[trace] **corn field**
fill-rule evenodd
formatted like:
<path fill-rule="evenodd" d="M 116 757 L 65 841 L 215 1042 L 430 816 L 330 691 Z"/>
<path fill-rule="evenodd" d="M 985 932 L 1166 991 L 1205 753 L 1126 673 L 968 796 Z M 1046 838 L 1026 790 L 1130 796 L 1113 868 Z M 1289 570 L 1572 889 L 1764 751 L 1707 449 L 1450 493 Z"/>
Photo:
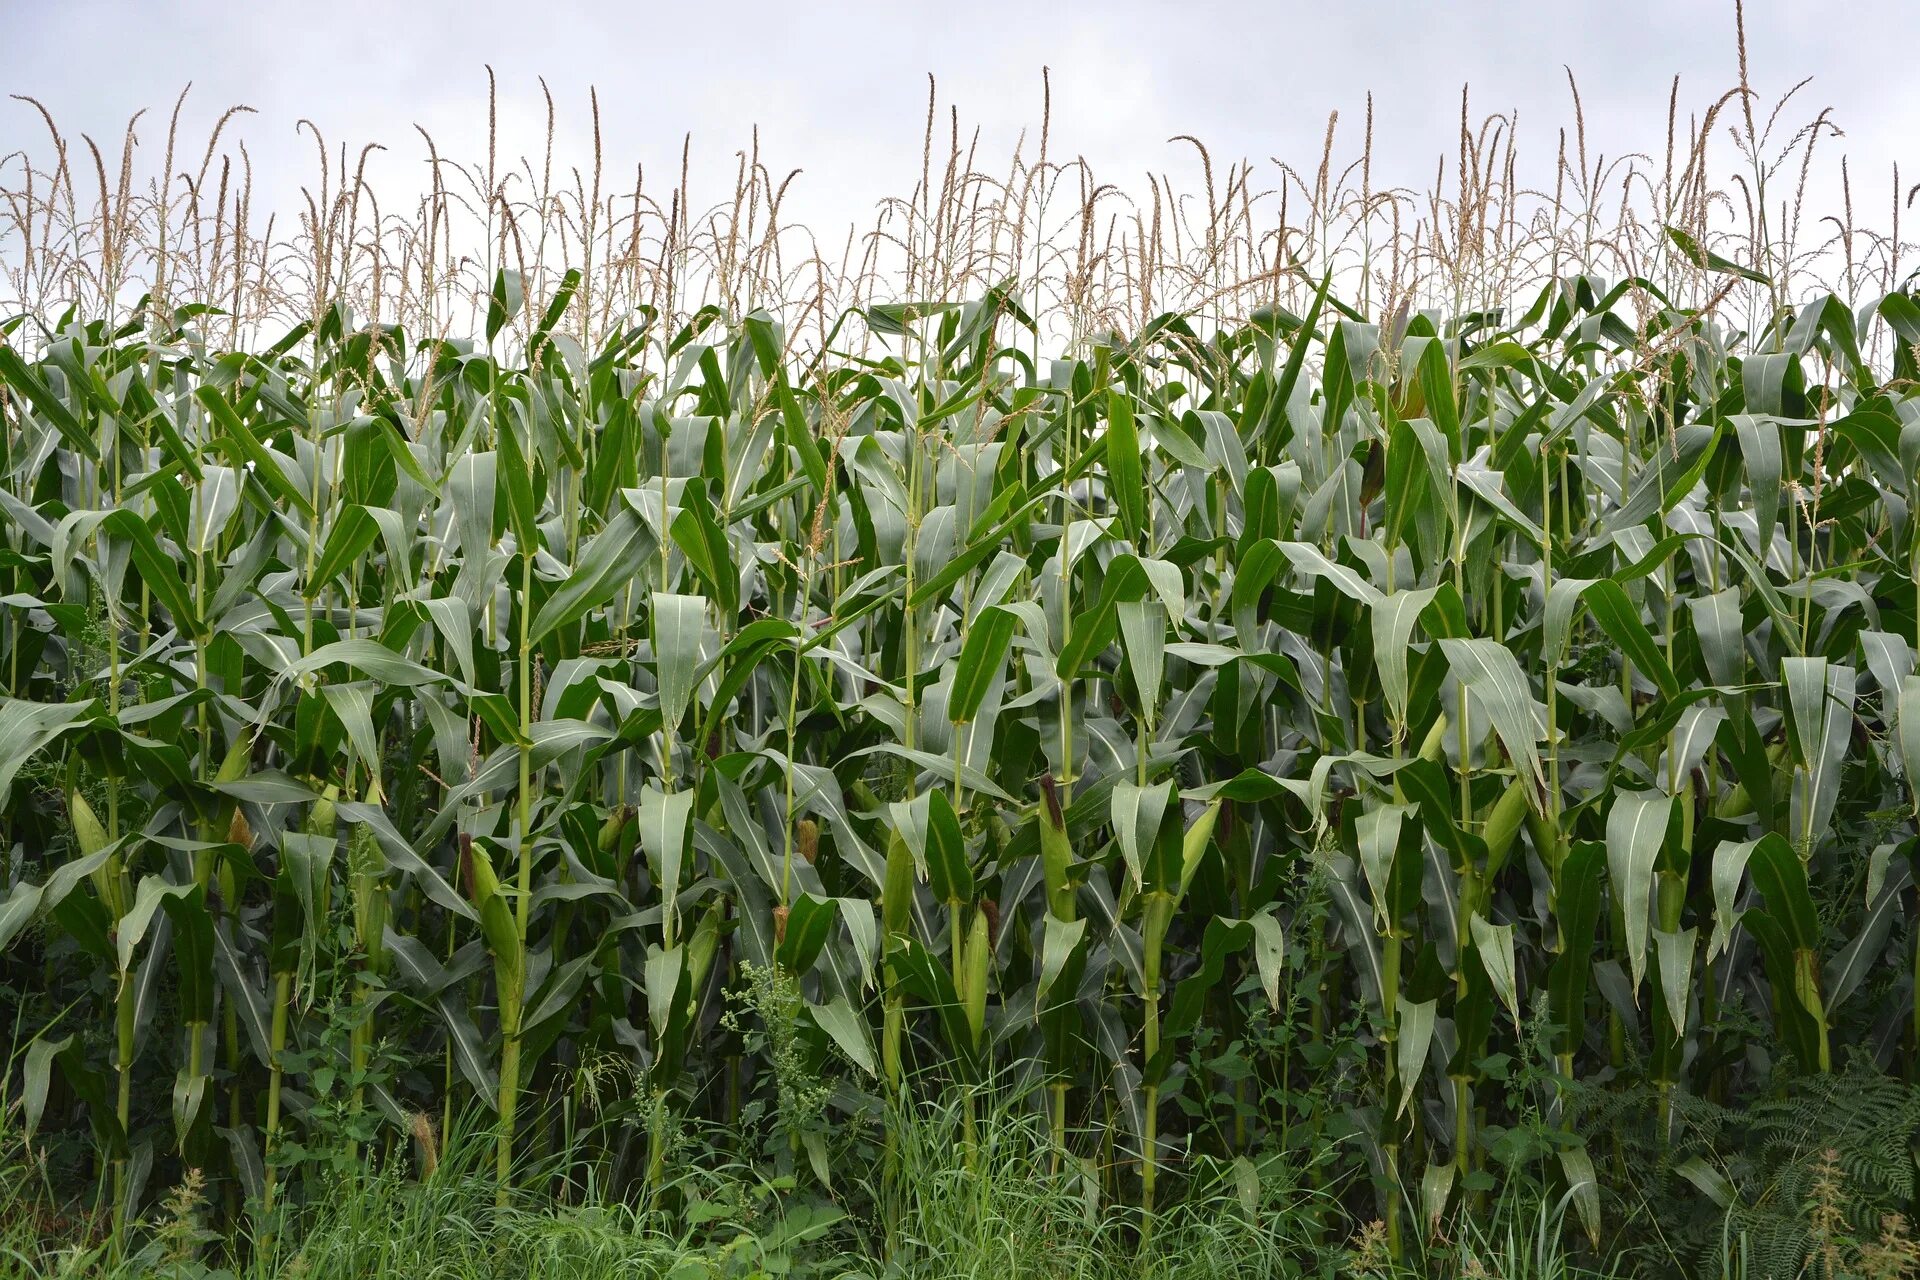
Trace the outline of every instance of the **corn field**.
<path fill-rule="evenodd" d="M 1061 1169 L 1152 1218 L 1204 1161 L 1228 1165 L 1297 1135 L 1296 1092 L 1337 1087 L 1354 1103 L 1337 1122 L 1371 1175 L 1341 1192 L 1349 1213 L 1409 1242 L 1477 1196 L 1515 1117 L 1504 1064 L 1541 1056 L 1555 1093 L 1644 1090 L 1662 1142 L 1680 1143 L 1688 1098 L 1727 1104 L 1858 1060 L 1905 1072 L 1920 1054 L 1919 549 L 1910 504 L 1920 480 L 1920 308 L 1899 277 L 1898 231 L 1857 260 L 1846 228 L 1844 289 L 1810 291 L 1767 204 L 1742 239 L 1711 231 L 1704 146 L 1669 163 L 1635 239 L 1596 224 L 1597 171 L 1538 224 L 1463 105 L 1462 190 L 1418 225 L 1321 177 L 1298 235 L 1261 236 L 1228 189 L 1174 257 L 1172 224 L 1098 252 L 1090 181 L 1044 159 L 998 189 L 1036 193 L 964 229 L 965 170 L 906 201 L 897 298 L 871 293 L 872 263 L 818 292 L 784 291 L 777 240 L 729 230 L 692 271 L 680 192 L 650 232 L 648 269 L 616 255 L 641 222 L 591 224 L 600 178 L 545 262 L 526 249 L 554 205 L 483 190 L 483 256 L 426 248 L 403 307 L 379 222 L 360 239 L 355 185 L 320 196 L 286 298 L 260 290 L 275 242 L 180 196 L 78 210 L 67 152 L 15 206 L 17 311 L 1 325 L 0 979 L 15 1047 L 8 1091 L 29 1144 L 86 1137 L 78 1165 L 118 1221 L 138 1211 L 160 1169 L 201 1168 L 237 1203 L 271 1214 L 311 1128 L 358 1116 L 369 1149 L 398 1147 L 464 1107 L 487 1114 L 503 1191 L 587 1111 L 634 1116 L 639 1137 L 602 1152 L 608 1177 L 644 1193 L 661 1179 L 681 1123 L 768 1116 L 793 1170 L 831 1183 L 823 1131 L 944 1090 L 1016 1092 L 1048 1117 Z M 1634 1178 L 1607 1134 L 1561 1123 L 1548 1167 L 1586 1237 L 1608 1229 L 1602 1187 Z M 1059 257 L 1036 251 L 1050 181 L 1075 207 Z M 1260 1046 L 1230 1072 L 1209 1053 L 1233 1040 Z M 831 1098 L 792 1097 L 794 1074 L 832 1082 Z M 443 235 L 445 192 L 415 230 Z"/>

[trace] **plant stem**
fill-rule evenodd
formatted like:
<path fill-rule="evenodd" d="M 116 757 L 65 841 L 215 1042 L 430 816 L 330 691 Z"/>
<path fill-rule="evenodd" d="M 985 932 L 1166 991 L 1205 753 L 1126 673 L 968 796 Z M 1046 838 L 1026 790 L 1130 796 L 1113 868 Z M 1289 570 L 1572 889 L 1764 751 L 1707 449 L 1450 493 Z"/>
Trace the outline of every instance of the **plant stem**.
<path fill-rule="evenodd" d="M 281 1124 L 282 1090 L 284 1069 L 281 1058 L 286 1046 L 292 977 L 290 972 L 276 973 L 270 1031 L 270 1054 L 269 1083 L 265 1127 L 265 1161 L 263 1207 L 269 1214 L 273 1207 L 277 1179 L 273 1159 L 278 1149 Z"/>
<path fill-rule="evenodd" d="M 518 680 L 520 735 L 518 758 L 518 865 L 514 908 L 515 928 L 522 957 L 525 953 L 532 886 L 531 775 L 531 733 L 534 711 L 532 700 L 532 653 L 529 641 L 533 547 L 522 547 L 521 595 L 517 608 L 519 639 Z M 521 1060 L 522 983 L 515 983 L 513 990 L 500 992 L 500 1015 L 503 1040 L 499 1089 L 496 1165 L 498 1203 L 504 1206 L 509 1196 Z"/>

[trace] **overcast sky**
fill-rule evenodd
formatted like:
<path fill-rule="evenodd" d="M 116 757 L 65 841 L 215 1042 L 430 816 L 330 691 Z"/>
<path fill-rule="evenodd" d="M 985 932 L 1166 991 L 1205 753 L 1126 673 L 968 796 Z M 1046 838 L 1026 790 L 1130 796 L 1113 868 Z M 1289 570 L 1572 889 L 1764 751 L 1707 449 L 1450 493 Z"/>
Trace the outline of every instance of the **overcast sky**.
<path fill-rule="evenodd" d="M 263 0 L 0 0 L 0 90 L 42 98 L 68 133 L 90 132 L 112 155 L 128 114 L 146 105 L 142 151 L 158 153 L 172 97 L 191 79 L 185 136 L 196 139 L 224 106 L 244 102 L 260 112 L 241 125 L 270 198 L 281 204 L 312 171 L 312 147 L 294 128 L 309 116 L 333 144 L 378 141 L 391 148 L 377 168 L 386 192 L 417 187 L 424 150 L 410 125 L 424 124 L 449 156 L 484 155 L 486 62 L 500 77 L 503 151 L 537 150 L 544 118 L 537 77 L 545 75 L 559 102 L 563 152 L 585 157 L 587 85 L 599 86 L 608 168 L 628 174 L 642 160 L 654 191 L 670 188 L 683 133 L 692 132 L 697 206 L 729 194 L 734 155 L 757 122 L 770 169 L 804 168 L 788 207 L 820 232 L 867 220 L 881 195 L 906 193 L 917 180 L 928 72 L 967 125 L 980 125 L 988 170 L 1000 171 L 1020 128 L 1038 126 L 1042 65 L 1052 67 L 1054 155 L 1084 154 L 1101 178 L 1138 191 L 1148 167 L 1192 181 L 1197 161 L 1171 134 L 1196 134 L 1224 161 L 1275 156 L 1312 171 L 1329 109 L 1341 111 L 1343 141 L 1357 147 L 1367 90 L 1375 92 L 1376 180 L 1424 188 L 1456 135 L 1460 84 L 1472 84 L 1474 115 L 1517 108 L 1522 155 L 1537 182 L 1549 182 L 1556 128 L 1572 121 L 1563 62 L 1579 77 L 1594 150 L 1661 150 L 1669 80 L 1681 74 L 1683 111 L 1698 111 L 1737 80 L 1732 0 L 1537 0 L 1178 3 L 1021 4 L 641 3 L 605 0 L 267 2 Z M 1920 80 L 1911 68 L 1920 15 L 1912 0 L 1748 0 L 1747 23 L 1754 84 L 1767 99 L 1812 75 L 1790 114 L 1797 122 L 1830 105 L 1846 137 L 1862 219 L 1885 223 L 1892 161 L 1919 179 Z M 0 151 L 46 149 L 39 122 L 24 105 L 0 102 Z"/>

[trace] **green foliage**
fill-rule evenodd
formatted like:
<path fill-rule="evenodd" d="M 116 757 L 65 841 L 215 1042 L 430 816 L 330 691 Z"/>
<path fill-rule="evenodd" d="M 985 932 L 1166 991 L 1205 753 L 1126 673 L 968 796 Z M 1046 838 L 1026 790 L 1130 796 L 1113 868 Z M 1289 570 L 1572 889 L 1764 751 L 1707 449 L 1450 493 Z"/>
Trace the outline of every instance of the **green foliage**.
<path fill-rule="evenodd" d="M 1777 1098 L 1817 1096 L 1836 1070 L 1901 1070 L 1915 1055 L 1916 540 L 1910 513 L 1920 402 L 1831 298 L 1777 308 L 1747 334 L 1706 306 L 1634 304 L 1588 277 L 1552 281 L 1525 313 L 1375 325 L 1348 307 L 1279 332 L 1257 321 L 1093 337 L 1041 368 L 1025 312 L 925 305 L 867 317 L 878 358 L 801 362 L 768 314 L 635 328 L 590 353 L 552 326 L 572 302 L 499 274 L 486 353 L 359 327 L 347 311 L 264 352 L 218 352 L 195 313 L 129 329 L 69 320 L 3 361 L 10 469 L 0 490 L 0 822 L 6 837 L 0 964 L 36 1141 L 62 1153 L 64 1194 L 103 1205 L 117 1246 L 190 1169 L 225 1227 L 256 1223 L 263 1243 L 357 1159 L 406 1147 L 419 1118 L 488 1111 L 500 1205 L 558 1148 L 594 1171 L 599 1194 L 665 1212 L 688 1131 L 762 1132 L 757 1157 L 781 1191 L 842 1213 L 854 1168 L 910 1169 L 910 1108 L 955 1106 L 960 1169 L 976 1180 L 1007 1159 L 975 1117 L 1010 1082 L 1049 1197 L 1074 1196 L 1151 1254 L 1195 1203 L 1265 1201 L 1263 1159 L 1300 1155 L 1323 1251 L 1374 1231 L 1397 1266 L 1427 1262 L 1506 1185 L 1523 1183 L 1589 1253 L 1641 1211 L 1622 1197 L 1641 1156 L 1681 1182 L 1704 1114 L 1781 1171 L 1806 1165 L 1768 1126 Z M 1911 1192 L 1905 1102 L 1866 1124 L 1828 1116 L 1839 1175 L 1874 1207 Z M 914 1202 L 869 1195 L 899 1257 Z M 637 1086 L 623 1107 L 601 1096 L 607 1062 Z M 346 362 L 377 337 L 392 362 L 376 373 Z M 1741 1189 L 1799 1175 L 1721 1170 Z"/>

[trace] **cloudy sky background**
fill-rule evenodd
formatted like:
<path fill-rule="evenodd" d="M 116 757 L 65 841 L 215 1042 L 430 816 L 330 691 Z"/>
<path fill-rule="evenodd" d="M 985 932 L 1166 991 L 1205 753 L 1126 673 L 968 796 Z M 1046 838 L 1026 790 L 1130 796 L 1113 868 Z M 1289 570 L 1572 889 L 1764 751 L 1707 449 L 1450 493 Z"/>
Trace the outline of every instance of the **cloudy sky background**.
<path fill-rule="evenodd" d="M 833 244 L 850 224 L 870 225 L 876 201 L 918 181 L 928 72 L 967 128 L 980 126 L 985 170 L 1000 173 L 1022 128 L 1038 132 L 1042 65 L 1052 67 L 1054 157 L 1084 155 L 1100 178 L 1139 193 L 1148 168 L 1197 187 L 1198 159 L 1173 134 L 1199 135 L 1222 167 L 1228 159 L 1278 157 L 1309 173 L 1317 166 L 1328 111 L 1341 111 L 1341 154 L 1357 155 L 1366 91 L 1375 92 L 1375 182 L 1426 188 L 1438 157 L 1454 149 L 1461 83 L 1472 85 L 1473 115 L 1517 109 L 1523 180 L 1550 185 L 1557 129 L 1573 120 L 1563 63 L 1579 77 L 1593 151 L 1661 150 L 1670 77 L 1681 74 L 1682 113 L 1699 112 L 1737 79 L 1732 0 L 1482 0 L 1472 3 L 1159 3 L 910 5 L 748 2 L 660 5 L 603 0 L 271 3 L 234 0 L 0 0 L 0 90 L 41 98 L 68 134 L 90 133 L 112 157 L 128 115 L 145 106 L 141 150 L 156 164 L 173 97 L 192 80 L 182 134 L 196 151 L 214 117 L 233 102 L 258 109 L 237 126 L 255 160 L 257 202 L 290 211 L 315 171 L 312 145 L 294 126 L 310 117 L 333 145 L 386 144 L 372 170 L 389 211 L 421 186 L 426 166 L 414 123 L 431 130 L 444 156 L 484 156 L 486 63 L 499 75 L 502 152 L 538 152 L 545 119 L 538 78 L 544 74 L 558 101 L 561 163 L 584 163 L 590 154 L 587 85 L 598 85 L 610 176 L 646 164 L 650 191 L 671 187 L 683 134 L 692 133 L 696 207 L 730 195 L 735 154 L 757 122 L 769 169 L 803 168 L 787 210 Z M 1851 158 L 1858 217 L 1885 226 L 1894 160 L 1919 179 L 1920 81 L 1909 64 L 1920 19 L 1909 0 L 1749 0 L 1747 22 L 1753 81 L 1765 100 L 1812 75 L 1786 116 L 1798 124 L 1831 105 Z M 22 104 L 0 101 L 0 151 L 48 152 L 40 121 Z M 1837 205 L 1837 168 L 1823 165 L 1813 203 Z"/>

